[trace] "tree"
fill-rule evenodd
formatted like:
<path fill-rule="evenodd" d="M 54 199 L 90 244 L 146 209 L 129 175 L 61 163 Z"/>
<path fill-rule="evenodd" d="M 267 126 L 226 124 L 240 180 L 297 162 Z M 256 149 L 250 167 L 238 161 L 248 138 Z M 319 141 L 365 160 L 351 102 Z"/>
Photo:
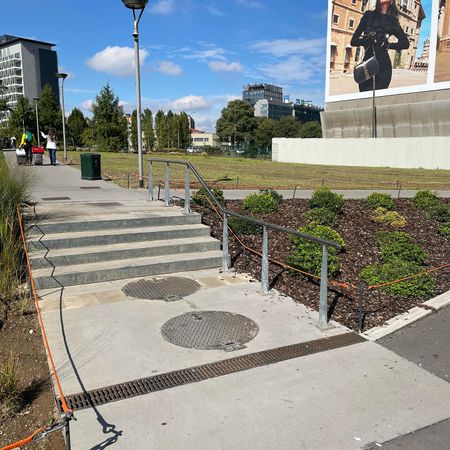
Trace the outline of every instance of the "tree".
<path fill-rule="evenodd" d="M 222 110 L 221 115 L 216 124 L 216 131 L 222 142 L 223 141 L 229 141 L 234 147 L 238 146 L 242 146 L 242 144 L 251 142 L 254 138 L 254 133 L 257 126 L 257 121 L 254 115 L 254 109 L 252 105 L 240 100 L 235 100 L 229 102 L 226 108 Z"/>
<path fill-rule="evenodd" d="M 277 123 L 275 120 L 268 118 L 259 118 L 257 128 L 255 132 L 255 142 L 258 149 L 260 153 L 267 154 L 271 152 L 272 146 L 272 138 L 276 136 Z"/>
<path fill-rule="evenodd" d="M 291 116 L 285 116 L 281 118 L 276 122 L 276 132 L 275 137 L 296 138 L 300 137 L 301 125 L 299 121 L 295 118 Z"/>
<path fill-rule="evenodd" d="M 93 115 L 92 120 L 92 128 L 94 141 L 99 150 L 112 151 L 118 151 L 122 148 L 127 146 L 127 121 L 122 108 L 119 104 L 119 98 L 115 96 L 113 91 L 108 83 L 101 91 L 94 101 L 92 108 Z"/>
<path fill-rule="evenodd" d="M 33 110 L 27 98 L 22 96 L 17 98 L 17 102 L 15 106 L 11 111 L 8 122 L 8 135 L 16 137 L 20 144 L 20 137 L 25 129 L 32 131 L 35 135 L 36 131 L 36 125 Z"/>
<path fill-rule="evenodd" d="M 133 151 L 137 152 L 138 150 L 138 142 L 137 135 L 138 137 L 137 128 L 137 110 L 134 110 L 131 115 L 131 146 L 133 150 Z"/>
<path fill-rule="evenodd" d="M 150 109 L 146 108 L 143 113 L 143 125 L 142 123 L 143 131 L 143 145 L 146 150 L 153 150 L 155 143 L 155 136 L 153 126 L 153 122 L 152 113 Z"/>
<path fill-rule="evenodd" d="M 45 85 L 41 92 L 38 102 L 39 126 L 40 130 L 47 132 L 51 129 L 60 137 L 62 137 L 62 119 L 60 107 L 53 90 L 49 85 Z"/>
<path fill-rule="evenodd" d="M 164 145 L 165 135 L 165 115 L 163 111 L 159 110 L 156 115 L 155 118 L 155 130 L 157 141 L 157 147 L 160 151 L 162 149 Z"/>
<path fill-rule="evenodd" d="M 319 122 L 315 121 L 310 121 L 312 122 L 307 122 L 303 124 L 300 132 L 300 137 L 303 138 L 322 138 L 322 132 L 321 125 Z"/>
<path fill-rule="evenodd" d="M 181 148 L 185 149 L 189 147 L 190 145 L 190 132 L 188 115 L 184 112 L 181 112 L 178 116 L 178 135 L 179 133 L 178 146 Z"/>
<path fill-rule="evenodd" d="M 75 146 L 80 147 L 84 145 L 83 136 L 83 132 L 87 129 L 88 125 L 86 120 L 82 112 L 78 108 L 74 108 L 69 116 L 67 120 L 67 136 L 69 140 L 69 143 L 71 143 Z"/>

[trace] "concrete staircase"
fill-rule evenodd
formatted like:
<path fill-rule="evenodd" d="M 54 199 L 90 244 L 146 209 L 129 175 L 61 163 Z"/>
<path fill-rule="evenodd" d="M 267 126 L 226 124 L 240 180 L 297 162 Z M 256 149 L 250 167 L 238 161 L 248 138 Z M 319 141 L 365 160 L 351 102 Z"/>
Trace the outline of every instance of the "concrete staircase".
<path fill-rule="evenodd" d="M 61 285 L 69 286 L 202 269 L 220 267 L 222 263 L 222 254 L 219 241 L 210 236 L 210 228 L 201 224 L 200 214 L 184 214 L 180 208 L 159 208 L 148 212 L 118 211 L 110 215 L 91 215 L 85 218 L 76 215 L 44 219 L 31 226 L 28 237 L 31 261 L 37 289 L 57 288 Z"/>

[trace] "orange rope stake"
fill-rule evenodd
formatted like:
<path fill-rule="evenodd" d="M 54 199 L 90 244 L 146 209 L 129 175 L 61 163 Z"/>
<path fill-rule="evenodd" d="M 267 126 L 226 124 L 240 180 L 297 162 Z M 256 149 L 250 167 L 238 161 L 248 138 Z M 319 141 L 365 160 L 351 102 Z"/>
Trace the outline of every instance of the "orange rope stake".
<path fill-rule="evenodd" d="M 66 427 L 68 423 L 73 417 L 73 411 L 69 409 L 64 395 L 61 386 L 49 345 L 39 305 L 37 293 L 34 280 L 31 269 L 30 258 L 28 252 L 22 220 L 22 215 L 19 207 L 17 207 L 17 214 L 26 260 L 28 273 L 31 284 L 32 293 L 44 343 L 48 359 L 50 363 L 55 383 L 59 394 L 63 412 L 64 414 L 61 421 L 48 427 L 41 427 L 28 437 L 0 449 L 1 450 L 9 450 L 21 447 L 29 443 L 38 441 L 44 438 L 51 433 Z"/>

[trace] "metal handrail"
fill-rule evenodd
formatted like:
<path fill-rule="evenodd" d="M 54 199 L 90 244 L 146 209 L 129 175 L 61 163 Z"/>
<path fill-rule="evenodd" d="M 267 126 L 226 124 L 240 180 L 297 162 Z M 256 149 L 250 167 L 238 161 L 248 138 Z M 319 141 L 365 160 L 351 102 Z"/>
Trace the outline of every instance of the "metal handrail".
<path fill-rule="evenodd" d="M 284 232 L 322 245 L 322 260 L 320 286 L 319 325 L 324 328 L 328 325 L 328 304 L 327 300 L 328 288 L 328 246 L 339 250 L 341 247 L 338 243 L 317 237 L 288 228 L 266 222 L 232 211 L 226 209 L 217 199 L 193 164 L 189 161 L 177 160 L 170 160 L 158 158 L 149 158 L 149 172 L 148 181 L 149 199 L 154 201 L 153 188 L 153 163 L 158 162 L 166 164 L 165 179 L 165 206 L 170 206 L 170 164 L 184 165 L 186 167 L 185 174 L 185 213 L 190 214 L 190 170 L 193 173 L 199 182 L 206 191 L 223 215 L 223 238 L 222 242 L 223 258 L 223 269 L 228 271 L 230 262 L 230 256 L 228 250 L 228 216 L 234 217 L 251 222 L 263 228 L 262 272 L 261 277 L 262 290 L 266 295 L 269 291 L 268 270 L 269 269 L 268 258 L 268 229 Z"/>

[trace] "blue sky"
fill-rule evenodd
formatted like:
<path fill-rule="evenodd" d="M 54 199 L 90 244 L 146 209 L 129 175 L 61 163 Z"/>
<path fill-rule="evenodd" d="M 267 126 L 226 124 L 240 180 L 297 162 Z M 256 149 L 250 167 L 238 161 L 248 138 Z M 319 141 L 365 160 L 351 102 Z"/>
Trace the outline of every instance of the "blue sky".
<path fill-rule="evenodd" d="M 143 107 L 177 111 L 184 110 L 193 115 L 199 129 L 212 130 L 221 110 L 230 99 L 240 98 L 243 84 L 265 82 L 281 85 L 286 94 L 322 105 L 324 100 L 327 0 L 150 0 L 140 25 Z M 70 73 L 65 85 L 66 110 L 79 107 L 87 113 L 90 103 L 108 81 L 128 112 L 135 108 L 135 85 L 131 11 L 126 9 L 121 0 L 2 0 L 2 17 L 12 20 L 2 20 L 1 34 L 12 34 L 55 43 L 58 52 L 60 69 Z"/>

